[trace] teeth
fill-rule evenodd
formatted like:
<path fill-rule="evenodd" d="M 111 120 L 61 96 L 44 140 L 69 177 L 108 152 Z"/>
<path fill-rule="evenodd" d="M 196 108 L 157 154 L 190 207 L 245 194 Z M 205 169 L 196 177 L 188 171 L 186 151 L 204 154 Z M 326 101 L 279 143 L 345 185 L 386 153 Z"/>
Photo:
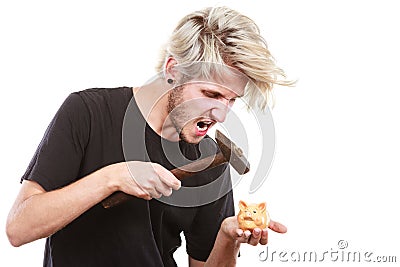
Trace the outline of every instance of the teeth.
<path fill-rule="evenodd" d="M 208 128 L 206 126 L 202 128 L 197 125 L 197 129 L 200 131 L 204 131 Z"/>
<path fill-rule="evenodd" d="M 197 129 L 200 131 L 204 131 L 208 129 L 208 128 L 212 123 L 212 121 L 199 121 L 197 124 Z"/>
<path fill-rule="evenodd" d="M 201 126 L 197 125 L 197 129 L 200 131 L 204 131 L 207 130 L 208 126 L 207 128 L 207 125 L 204 125 L 204 127 L 199 127 Z"/>

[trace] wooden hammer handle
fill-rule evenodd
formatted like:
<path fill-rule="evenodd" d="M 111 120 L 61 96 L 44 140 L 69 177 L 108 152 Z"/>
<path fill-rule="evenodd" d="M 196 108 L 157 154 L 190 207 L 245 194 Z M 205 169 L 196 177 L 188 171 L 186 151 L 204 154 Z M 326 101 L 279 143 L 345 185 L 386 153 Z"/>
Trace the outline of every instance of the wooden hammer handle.
<path fill-rule="evenodd" d="M 220 152 L 215 155 L 211 156 L 205 158 L 188 164 L 178 168 L 172 169 L 171 172 L 177 179 L 181 180 L 185 178 L 189 177 L 201 171 L 207 170 L 216 167 L 228 161 L 221 152 Z M 120 204 L 130 199 L 134 196 L 119 191 L 114 193 L 102 201 L 103 208 L 110 208 Z"/>

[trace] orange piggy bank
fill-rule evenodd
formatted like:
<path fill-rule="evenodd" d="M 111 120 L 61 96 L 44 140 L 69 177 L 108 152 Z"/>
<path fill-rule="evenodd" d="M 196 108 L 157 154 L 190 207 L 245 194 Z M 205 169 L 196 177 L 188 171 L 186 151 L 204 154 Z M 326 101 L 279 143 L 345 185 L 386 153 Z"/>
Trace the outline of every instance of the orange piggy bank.
<path fill-rule="evenodd" d="M 239 201 L 239 206 L 240 210 L 237 218 L 238 220 L 239 228 L 243 230 L 248 230 L 253 231 L 254 228 L 258 228 L 263 229 L 268 227 L 270 220 L 269 215 L 266 209 L 266 204 L 265 202 L 258 204 L 252 204 L 254 203 L 248 204 L 243 201 Z"/>

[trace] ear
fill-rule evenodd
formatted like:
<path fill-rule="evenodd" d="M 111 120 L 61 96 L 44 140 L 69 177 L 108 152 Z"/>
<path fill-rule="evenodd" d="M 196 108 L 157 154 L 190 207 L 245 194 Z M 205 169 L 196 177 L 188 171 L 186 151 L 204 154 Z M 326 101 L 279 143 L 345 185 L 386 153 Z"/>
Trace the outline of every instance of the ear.
<path fill-rule="evenodd" d="M 164 74 L 166 79 L 170 79 L 168 78 L 175 80 L 177 79 L 177 72 L 174 68 L 174 66 L 178 64 L 176 60 L 172 57 L 168 57 L 165 63 L 165 67 L 164 72 L 165 72 Z"/>
<path fill-rule="evenodd" d="M 244 211 L 248 206 L 247 206 L 246 202 L 245 202 L 241 200 L 239 202 L 239 206 L 240 210 Z"/>
<path fill-rule="evenodd" d="M 258 209 L 262 212 L 266 210 L 266 202 L 261 202 L 263 203 L 258 204 Z"/>

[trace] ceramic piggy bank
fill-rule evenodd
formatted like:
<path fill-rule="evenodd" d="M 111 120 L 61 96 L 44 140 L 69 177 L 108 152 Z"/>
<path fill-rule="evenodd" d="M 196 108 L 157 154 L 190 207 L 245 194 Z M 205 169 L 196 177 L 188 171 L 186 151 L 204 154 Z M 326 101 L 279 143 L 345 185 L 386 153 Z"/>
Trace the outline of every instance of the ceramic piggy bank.
<path fill-rule="evenodd" d="M 239 206 L 240 210 L 237 219 L 238 217 L 239 228 L 243 230 L 248 230 L 252 231 L 255 228 L 265 229 L 268 225 L 270 220 L 269 215 L 266 209 L 266 204 L 265 202 L 257 204 L 252 204 L 254 203 L 248 204 L 243 201 L 239 201 Z"/>

